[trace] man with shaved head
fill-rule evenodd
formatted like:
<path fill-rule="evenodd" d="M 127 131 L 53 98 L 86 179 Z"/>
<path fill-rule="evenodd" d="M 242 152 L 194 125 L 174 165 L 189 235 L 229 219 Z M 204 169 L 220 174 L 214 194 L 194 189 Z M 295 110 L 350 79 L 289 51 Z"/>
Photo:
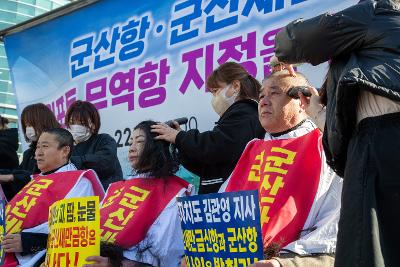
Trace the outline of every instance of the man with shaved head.
<path fill-rule="evenodd" d="M 310 89 L 310 85 L 306 78 L 300 72 L 294 77 L 286 70 L 276 72 L 264 79 L 259 97 L 259 103 L 258 107 L 260 123 L 267 132 L 264 140 L 256 139 L 249 142 L 231 176 L 219 191 L 259 190 L 261 221 L 264 250 L 267 259 L 254 264 L 252 267 L 333 266 L 340 207 L 340 200 L 342 181 L 327 165 L 321 142 L 322 133 L 305 113 L 305 105 L 297 90 Z"/>
<path fill-rule="evenodd" d="M 260 101 L 259 106 L 259 118 L 263 127 L 268 133 L 273 134 L 285 131 L 294 127 L 306 119 L 307 115 L 304 110 L 299 99 L 294 99 L 287 95 L 290 88 L 297 86 L 310 86 L 308 80 L 301 74 L 299 74 L 295 77 L 290 76 L 286 71 L 279 71 L 264 79 L 262 89 L 259 98 Z"/>

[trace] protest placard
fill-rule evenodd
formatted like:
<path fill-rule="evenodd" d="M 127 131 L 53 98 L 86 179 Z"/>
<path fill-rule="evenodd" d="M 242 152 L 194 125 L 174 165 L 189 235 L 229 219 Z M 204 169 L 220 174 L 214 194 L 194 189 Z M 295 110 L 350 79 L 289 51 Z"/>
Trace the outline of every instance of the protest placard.
<path fill-rule="evenodd" d="M 49 235 L 47 247 L 46 262 L 45 266 L 59 267 L 80 266 L 87 263 L 85 259 L 90 256 L 100 255 L 100 225 L 99 202 L 99 198 L 95 196 L 91 197 L 71 198 L 58 201 L 51 206 L 49 212 Z"/>
<path fill-rule="evenodd" d="M 263 258 L 263 251 L 261 231 L 258 193 L 255 189 L 254 191 L 244 191 L 228 193 L 222 193 L 192 196 L 188 197 L 178 197 L 178 204 L 183 234 L 185 253 L 185 257 L 188 267 L 203 267 L 241 266 L 245 267 Z"/>

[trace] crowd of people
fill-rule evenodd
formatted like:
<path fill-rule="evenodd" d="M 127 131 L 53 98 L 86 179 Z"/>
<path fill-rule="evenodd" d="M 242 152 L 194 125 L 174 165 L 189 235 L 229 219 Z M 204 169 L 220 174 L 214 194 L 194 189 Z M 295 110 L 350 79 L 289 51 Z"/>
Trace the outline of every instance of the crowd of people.
<path fill-rule="evenodd" d="M 262 197 L 267 188 L 273 199 L 267 218 L 260 200 L 262 237 L 265 258 L 250 267 L 341 266 L 400 266 L 400 261 L 396 256 L 396 242 L 400 234 L 400 180 L 398 176 L 396 155 L 400 147 L 397 137 L 400 132 L 400 0 L 362 0 L 358 4 L 334 14 L 325 14 L 306 20 L 296 20 L 282 29 L 275 38 L 275 58 L 271 61 L 272 73 L 259 82 L 238 63 L 227 62 L 215 69 L 208 78 L 206 84 L 213 96 L 212 107 L 220 117 L 213 130 L 202 132 L 195 130 L 183 131 L 175 121 L 174 127 L 156 121 L 143 121 L 133 127 L 128 156 L 133 172 L 130 177 L 122 177 L 115 139 L 104 133 L 99 133 L 101 118 L 93 103 L 78 100 L 67 109 L 64 130 L 47 106 L 40 103 L 25 107 L 21 115 L 22 132 L 30 147 L 24 152 L 21 165 L 17 159 L 18 139 L 16 130 L 7 128 L 8 120 L 0 116 L 0 193 L 7 202 L 7 233 L 0 243 L 6 254 L 5 266 L 40 266 L 45 261 L 48 232 L 47 215 L 42 211 L 59 199 L 83 196 L 99 196 L 101 200 L 100 214 L 102 243 L 100 255 L 89 256 L 87 267 L 142 266 L 170 267 L 185 266 L 183 239 L 175 196 L 194 195 L 194 186 L 176 175 L 179 164 L 200 177 L 199 194 L 257 189 Z M 297 149 L 295 154 L 282 150 L 288 157 L 272 166 L 264 166 L 282 174 L 273 181 L 251 173 L 254 162 L 252 156 L 263 157 L 258 147 L 277 147 L 288 142 Z M 292 64 L 307 62 L 316 65 L 329 60 L 329 69 L 321 89 L 316 90 L 302 73 L 295 71 Z M 134 192 L 136 196 L 132 203 L 140 206 L 124 223 L 123 227 L 109 227 L 124 195 Z M 19 219 L 12 214 L 19 209 L 30 192 L 40 189 L 41 194 L 29 208 L 25 208 L 25 219 Z M 284 163 L 286 170 L 279 169 Z"/>

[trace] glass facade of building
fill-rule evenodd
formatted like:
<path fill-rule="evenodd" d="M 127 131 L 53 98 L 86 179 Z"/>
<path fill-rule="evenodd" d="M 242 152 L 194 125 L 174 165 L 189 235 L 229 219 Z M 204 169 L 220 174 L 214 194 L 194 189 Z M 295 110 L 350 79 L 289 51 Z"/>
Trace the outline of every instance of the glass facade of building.
<path fill-rule="evenodd" d="M 71 0 L 0 0 L 0 30 L 7 28 L 59 7 L 71 2 Z M 16 108 L 16 101 L 10 78 L 10 73 L 4 48 L 4 44 L 0 41 L 0 114 L 4 117 L 8 118 L 11 122 L 9 127 L 17 127 L 17 120 L 18 120 Z"/>

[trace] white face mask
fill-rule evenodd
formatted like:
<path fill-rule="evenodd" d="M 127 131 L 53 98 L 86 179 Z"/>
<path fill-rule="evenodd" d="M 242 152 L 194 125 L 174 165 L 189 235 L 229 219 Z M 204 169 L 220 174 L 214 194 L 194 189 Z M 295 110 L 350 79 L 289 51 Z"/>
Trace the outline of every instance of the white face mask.
<path fill-rule="evenodd" d="M 80 125 L 70 125 L 69 129 L 68 129 L 72 135 L 75 142 L 78 143 L 83 142 L 89 139 L 92 134 L 91 133 L 90 129 L 84 126 Z"/>
<path fill-rule="evenodd" d="M 211 103 L 216 113 L 220 116 L 222 116 L 229 107 L 234 103 L 236 98 L 239 92 L 235 92 L 232 96 L 228 97 L 227 96 L 226 94 L 228 90 L 231 85 L 227 85 L 226 87 L 218 92 L 217 95 L 213 96 Z"/>
<path fill-rule="evenodd" d="M 30 142 L 32 142 L 37 141 L 38 137 L 37 136 L 34 128 L 32 127 L 26 127 L 26 131 L 25 132 L 26 136 Z"/>

